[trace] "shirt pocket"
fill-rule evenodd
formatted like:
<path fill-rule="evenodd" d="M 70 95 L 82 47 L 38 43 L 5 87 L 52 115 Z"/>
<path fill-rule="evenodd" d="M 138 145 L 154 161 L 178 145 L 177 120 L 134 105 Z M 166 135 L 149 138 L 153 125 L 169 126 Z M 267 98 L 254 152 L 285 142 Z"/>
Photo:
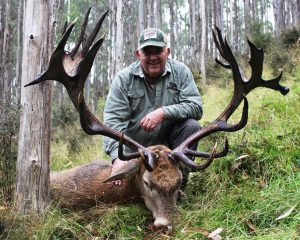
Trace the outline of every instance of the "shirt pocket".
<path fill-rule="evenodd" d="M 143 90 L 135 90 L 137 91 L 132 91 L 128 92 L 129 101 L 131 112 L 134 116 L 135 115 L 142 112 L 144 110 L 145 106 L 145 94 Z"/>
<path fill-rule="evenodd" d="M 167 86 L 167 103 L 168 105 L 177 104 L 179 103 L 179 99 L 180 91 L 177 86 L 176 83 L 170 82 Z"/>

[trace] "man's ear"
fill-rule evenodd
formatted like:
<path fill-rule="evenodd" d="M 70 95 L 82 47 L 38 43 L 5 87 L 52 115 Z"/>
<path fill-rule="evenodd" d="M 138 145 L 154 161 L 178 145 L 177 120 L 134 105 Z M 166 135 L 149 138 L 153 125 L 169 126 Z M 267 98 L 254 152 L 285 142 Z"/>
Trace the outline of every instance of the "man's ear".
<path fill-rule="evenodd" d="M 168 57 L 170 55 L 171 51 L 169 47 L 167 47 Z"/>
<path fill-rule="evenodd" d="M 136 50 L 135 52 L 135 56 L 139 59 L 140 59 L 140 50 Z"/>

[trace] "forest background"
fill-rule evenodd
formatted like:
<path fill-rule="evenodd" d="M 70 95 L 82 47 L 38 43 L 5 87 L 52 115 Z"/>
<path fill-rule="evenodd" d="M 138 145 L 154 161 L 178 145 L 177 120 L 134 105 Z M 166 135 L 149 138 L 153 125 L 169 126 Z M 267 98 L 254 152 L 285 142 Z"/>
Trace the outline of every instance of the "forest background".
<path fill-rule="evenodd" d="M 31 147 L 39 142 L 39 137 L 23 138 L 24 131 L 41 128 L 37 122 L 32 123 L 33 128 L 24 130 L 24 121 L 20 120 L 24 110 L 23 104 L 36 101 L 33 92 L 25 94 L 24 85 L 40 74 L 45 68 L 49 53 L 40 53 L 40 59 L 31 56 L 30 50 L 24 51 L 27 39 L 32 36 L 25 31 L 27 16 L 33 20 L 45 17 L 50 22 L 43 38 L 48 40 L 48 49 L 51 53 L 61 35 L 66 21 L 69 23 L 78 18 L 67 47 L 71 49 L 75 44 L 86 11 L 92 7 L 88 28 L 88 33 L 105 10 L 111 9 L 108 17 L 104 22 L 99 36 L 105 34 L 106 38 L 97 56 L 85 87 L 85 98 L 93 112 L 101 119 L 105 99 L 107 92 L 116 72 L 135 61 L 134 52 L 137 46 L 140 32 L 146 27 L 159 27 L 167 34 L 173 58 L 183 62 L 191 68 L 204 100 L 205 114 L 201 124 L 207 124 L 226 103 L 230 96 L 231 88 L 231 74 L 215 64 L 214 58 L 218 56 L 212 37 L 212 28 L 216 25 L 222 30 L 241 65 L 249 75 L 247 37 L 258 47 L 263 46 L 265 51 L 265 77 L 269 78 L 284 72 L 283 82 L 292 90 L 286 98 L 272 93 L 255 93 L 252 98 L 252 104 L 258 109 L 250 120 L 248 129 L 239 134 L 235 134 L 231 141 L 233 145 L 231 154 L 204 174 L 195 174 L 187 191 L 191 195 L 179 210 L 182 221 L 177 222 L 178 229 L 173 237 L 180 239 L 205 237 L 204 228 L 211 230 L 226 225 L 224 234 L 227 238 L 290 239 L 299 237 L 299 181 L 299 94 L 300 69 L 299 62 L 300 0 L 212 0 L 172 0 L 139 0 L 132 1 L 66 0 L 32 1 L 36 8 L 40 5 L 47 5 L 47 12 L 30 12 L 30 1 L 2 0 L 0 4 L 0 190 L 0 210 L 4 213 L 0 219 L 0 233 L 9 240 L 18 235 L 22 229 L 26 229 L 25 239 L 33 234 L 39 239 L 63 239 L 67 236 L 90 239 L 91 235 L 103 238 L 129 238 L 133 235 L 143 239 L 150 231 L 140 231 L 141 227 L 146 228 L 150 218 L 142 206 L 122 207 L 115 209 L 95 209 L 92 221 L 83 214 L 62 212 L 57 208 L 52 209 L 45 219 L 38 219 L 33 227 L 25 223 L 12 207 L 16 182 L 21 180 L 16 175 L 17 162 L 21 162 L 29 156 Z M 59 170 L 68 168 L 95 158 L 107 159 L 101 148 L 101 138 L 89 138 L 80 129 L 77 115 L 63 87 L 59 84 L 54 83 L 48 86 L 50 99 L 43 103 L 42 110 L 47 109 L 52 128 L 50 138 L 43 138 L 51 147 L 51 170 Z M 30 80 L 26 71 L 37 65 L 41 67 Z M 285 217 L 279 223 L 273 219 L 281 215 Z M 207 149 L 214 143 L 206 141 Z M 271 202 L 265 202 L 264 198 L 269 196 Z M 102 221 L 94 220 L 101 215 Z M 100 226 L 104 231 L 96 232 Z M 158 233 L 153 238 L 163 236 Z M 44 64 L 39 63 L 43 58 Z M 60 222 L 61 226 L 53 223 Z M 125 213 L 129 213 L 129 220 Z"/>

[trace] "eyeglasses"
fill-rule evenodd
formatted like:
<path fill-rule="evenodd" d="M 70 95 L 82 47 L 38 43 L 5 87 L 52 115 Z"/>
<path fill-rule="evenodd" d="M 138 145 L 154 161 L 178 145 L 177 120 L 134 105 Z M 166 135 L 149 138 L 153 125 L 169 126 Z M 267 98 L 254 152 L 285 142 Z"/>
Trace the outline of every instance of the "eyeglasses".
<path fill-rule="evenodd" d="M 155 55 L 159 55 L 163 52 L 164 48 L 162 47 L 152 47 L 148 48 L 146 47 L 142 49 L 143 54 L 146 56 Z"/>

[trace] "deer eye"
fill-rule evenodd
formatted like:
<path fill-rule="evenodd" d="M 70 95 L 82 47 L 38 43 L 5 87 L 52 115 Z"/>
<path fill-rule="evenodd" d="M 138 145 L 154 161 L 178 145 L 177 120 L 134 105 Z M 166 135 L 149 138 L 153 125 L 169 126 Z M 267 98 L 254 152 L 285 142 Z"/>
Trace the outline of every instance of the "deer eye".
<path fill-rule="evenodd" d="M 152 191 L 152 186 L 151 188 L 150 183 L 144 180 L 144 184 Z"/>

